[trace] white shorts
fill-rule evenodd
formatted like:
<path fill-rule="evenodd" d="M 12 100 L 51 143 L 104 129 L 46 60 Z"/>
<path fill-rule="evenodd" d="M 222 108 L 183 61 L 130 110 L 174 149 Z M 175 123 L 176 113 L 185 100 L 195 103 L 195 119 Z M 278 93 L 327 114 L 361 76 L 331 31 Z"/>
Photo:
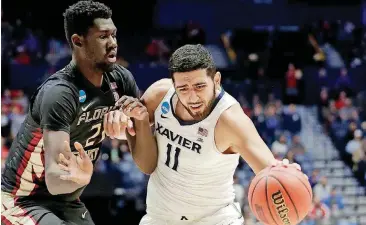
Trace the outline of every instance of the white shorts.
<path fill-rule="evenodd" d="M 199 220 L 192 221 L 188 220 L 183 220 L 177 221 L 167 220 L 159 218 L 155 218 L 147 214 L 142 218 L 139 225 L 244 225 L 244 219 L 242 214 L 240 208 L 239 204 L 235 203 L 236 204 L 231 204 L 221 209 L 212 215 L 203 218 Z"/>

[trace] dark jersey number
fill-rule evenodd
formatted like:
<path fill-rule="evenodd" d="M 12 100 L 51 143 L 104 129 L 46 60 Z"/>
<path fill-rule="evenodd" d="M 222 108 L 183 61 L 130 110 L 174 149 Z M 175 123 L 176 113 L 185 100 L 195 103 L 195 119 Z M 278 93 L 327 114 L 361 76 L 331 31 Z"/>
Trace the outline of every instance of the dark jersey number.
<path fill-rule="evenodd" d="M 177 147 L 176 146 L 175 150 L 173 162 L 173 166 L 171 168 L 176 171 L 177 171 L 177 170 L 179 163 L 179 156 L 181 149 Z M 166 166 L 170 167 L 171 161 L 172 161 L 171 158 L 171 154 L 173 146 L 169 143 L 167 145 L 167 156 L 165 164 Z"/>

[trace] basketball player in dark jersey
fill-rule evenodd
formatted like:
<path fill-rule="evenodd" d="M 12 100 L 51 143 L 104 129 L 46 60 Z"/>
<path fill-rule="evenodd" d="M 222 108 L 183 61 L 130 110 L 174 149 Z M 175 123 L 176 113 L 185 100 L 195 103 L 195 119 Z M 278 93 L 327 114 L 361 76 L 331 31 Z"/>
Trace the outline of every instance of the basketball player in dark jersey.
<path fill-rule="evenodd" d="M 116 28 L 111 18 L 112 12 L 108 7 L 101 3 L 89 1 L 81 1 L 69 7 L 64 14 L 65 33 L 73 51 L 72 60 L 65 68 L 57 72 L 47 79 L 37 90 L 31 99 L 29 112 L 12 145 L 2 174 L 1 187 L 2 197 L 1 224 L 50 224 L 54 225 L 63 224 L 94 224 L 89 213 L 79 198 L 85 186 L 89 183 L 93 169 L 93 164 L 99 156 L 99 148 L 105 136 L 103 121 L 107 113 L 118 111 L 115 105 L 116 101 L 124 95 L 138 97 L 138 88 L 130 72 L 121 66 L 115 64 L 117 51 Z"/>

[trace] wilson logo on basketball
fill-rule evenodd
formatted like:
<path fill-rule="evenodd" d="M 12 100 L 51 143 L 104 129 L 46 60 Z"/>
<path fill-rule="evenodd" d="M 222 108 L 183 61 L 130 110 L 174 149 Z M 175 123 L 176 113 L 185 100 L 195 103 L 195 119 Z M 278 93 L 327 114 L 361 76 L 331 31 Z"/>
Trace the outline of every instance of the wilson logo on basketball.
<path fill-rule="evenodd" d="M 276 207 L 277 213 L 281 219 L 284 225 L 291 225 L 290 218 L 289 220 L 288 214 L 289 210 L 288 207 L 287 207 L 282 194 L 280 190 L 276 191 L 278 192 L 273 193 L 271 197 L 273 202 Z"/>

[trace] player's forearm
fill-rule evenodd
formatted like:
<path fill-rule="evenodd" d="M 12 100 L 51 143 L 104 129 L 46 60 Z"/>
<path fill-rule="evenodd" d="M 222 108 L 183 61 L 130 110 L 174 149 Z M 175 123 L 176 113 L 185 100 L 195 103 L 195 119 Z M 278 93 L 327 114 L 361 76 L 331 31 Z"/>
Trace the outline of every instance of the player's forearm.
<path fill-rule="evenodd" d="M 130 136 L 127 131 L 127 138 L 131 152 L 133 158 L 136 164 L 143 173 L 147 174 L 151 174 L 155 169 L 157 165 L 157 159 L 158 153 L 156 140 L 151 129 L 150 125 L 149 120 L 139 121 L 135 119 L 134 124 L 136 135 L 134 136 Z"/>
<path fill-rule="evenodd" d="M 57 164 L 55 162 L 55 164 L 48 166 L 50 167 L 46 169 L 45 179 L 47 188 L 51 195 L 56 195 L 72 193 L 83 186 L 76 183 L 71 181 L 67 181 L 60 179 L 60 175 L 64 175 L 68 172 L 63 171 L 59 169 Z"/>

